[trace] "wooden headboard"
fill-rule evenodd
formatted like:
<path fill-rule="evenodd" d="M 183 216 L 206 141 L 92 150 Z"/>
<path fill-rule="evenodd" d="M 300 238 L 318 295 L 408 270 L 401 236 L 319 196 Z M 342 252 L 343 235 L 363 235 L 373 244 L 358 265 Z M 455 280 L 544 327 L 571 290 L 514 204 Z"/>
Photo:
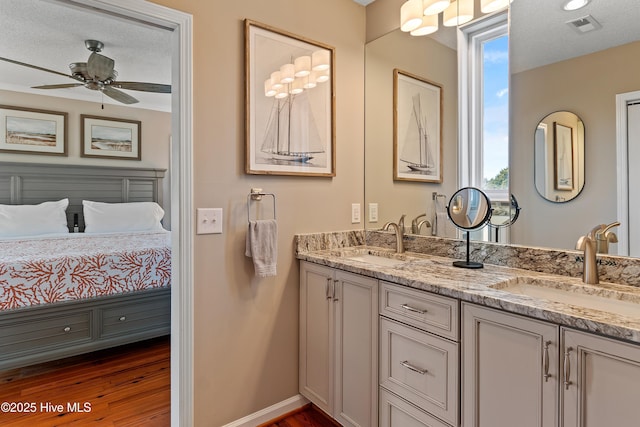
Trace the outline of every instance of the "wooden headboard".
<path fill-rule="evenodd" d="M 68 198 L 67 218 L 70 231 L 73 231 L 75 217 L 77 214 L 79 230 L 84 231 L 84 219 L 82 213 L 82 200 L 88 200 L 113 203 L 126 202 L 153 201 L 163 206 L 162 196 L 163 192 L 162 180 L 165 174 L 166 169 L 110 167 L 79 165 L 0 162 L 0 204 L 34 204 Z"/>

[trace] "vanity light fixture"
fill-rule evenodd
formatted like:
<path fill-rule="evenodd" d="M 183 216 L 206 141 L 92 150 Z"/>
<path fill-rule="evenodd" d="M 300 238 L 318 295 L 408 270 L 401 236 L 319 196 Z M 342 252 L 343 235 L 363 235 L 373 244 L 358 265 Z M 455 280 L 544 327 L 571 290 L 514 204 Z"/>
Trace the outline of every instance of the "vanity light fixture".
<path fill-rule="evenodd" d="M 294 62 L 295 72 L 295 77 L 301 77 L 308 76 L 311 71 L 311 56 L 301 56 L 296 58 Z"/>
<path fill-rule="evenodd" d="M 443 14 L 443 25 L 449 27 L 454 27 L 471 21 L 474 17 L 474 0 L 454 0 L 445 10 Z"/>
<path fill-rule="evenodd" d="M 563 6 L 563 10 L 567 11 L 571 11 L 579 9 L 587 5 L 590 1 L 591 0 L 569 0 L 565 2 Z"/>
<path fill-rule="evenodd" d="M 438 15 L 430 15 L 428 16 L 423 16 L 422 18 L 421 25 L 416 29 L 415 29 L 409 33 L 413 36 L 421 36 L 431 34 L 438 30 Z"/>
<path fill-rule="evenodd" d="M 291 57 L 291 63 L 287 63 L 280 66 L 278 70 L 271 73 L 264 83 L 264 95 L 267 97 L 274 97 L 277 99 L 282 99 L 286 98 L 290 95 L 297 95 L 303 92 L 316 87 L 318 83 L 326 82 L 330 80 L 330 50 L 318 50 L 308 55 L 304 55 L 294 59 Z"/>
<path fill-rule="evenodd" d="M 424 15 L 428 16 L 435 15 L 445 10 L 450 4 L 452 0 L 423 0 L 423 7 Z M 423 21 L 424 23 L 424 18 Z"/>
<path fill-rule="evenodd" d="M 481 13 L 490 13 L 501 9 L 507 6 L 514 0 L 481 0 Z"/>
<path fill-rule="evenodd" d="M 312 70 L 320 71 L 329 70 L 330 66 L 330 51 L 326 49 L 322 49 L 313 52 L 311 58 Z"/>
<path fill-rule="evenodd" d="M 421 25 L 424 12 L 422 0 L 407 0 L 401 7 L 400 13 L 401 17 L 401 25 L 400 27 L 402 31 L 407 32 L 413 31 Z"/>
<path fill-rule="evenodd" d="M 281 66 L 280 69 L 281 78 L 280 83 L 285 84 L 291 83 L 294 81 L 295 77 L 295 68 L 293 64 L 289 63 Z"/>

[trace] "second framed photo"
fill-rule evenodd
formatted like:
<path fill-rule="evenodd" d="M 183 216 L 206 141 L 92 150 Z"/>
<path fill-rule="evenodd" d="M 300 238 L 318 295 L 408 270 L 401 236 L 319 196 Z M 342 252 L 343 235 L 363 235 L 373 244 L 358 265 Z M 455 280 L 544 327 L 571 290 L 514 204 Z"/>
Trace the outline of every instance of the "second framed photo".
<path fill-rule="evenodd" d="M 554 174 L 555 190 L 561 190 L 570 191 L 574 189 L 574 183 L 573 178 L 574 174 L 573 155 L 573 129 L 569 126 L 554 122 Z"/>
<path fill-rule="evenodd" d="M 81 157 L 86 157 L 118 159 L 141 160 L 141 122 L 133 120 L 110 118 L 86 115 L 81 115 Z"/>
<path fill-rule="evenodd" d="M 443 97 L 441 85 L 399 69 L 394 69 L 393 75 L 394 81 L 393 111 L 394 139 L 393 161 L 394 180 L 405 181 L 415 181 L 435 183 L 441 183 L 443 174 L 442 169 L 442 101 Z"/>

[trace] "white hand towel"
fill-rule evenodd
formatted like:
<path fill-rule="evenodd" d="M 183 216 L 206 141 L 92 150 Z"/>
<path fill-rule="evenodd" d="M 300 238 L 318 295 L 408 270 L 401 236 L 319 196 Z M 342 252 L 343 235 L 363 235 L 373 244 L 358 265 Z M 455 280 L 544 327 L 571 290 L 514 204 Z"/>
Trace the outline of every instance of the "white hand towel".
<path fill-rule="evenodd" d="M 267 277 L 276 275 L 277 250 L 277 223 L 274 218 L 269 220 L 253 220 L 249 222 L 246 240 L 246 250 L 245 255 L 253 259 L 255 274 L 258 277 Z"/>
<path fill-rule="evenodd" d="M 447 212 L 437 212 L 435 218 L 436 227 L 435 228 L 436 233 L 435 235 L 439 237 L 455 237 L 455 229 L 449 219 Z"/>

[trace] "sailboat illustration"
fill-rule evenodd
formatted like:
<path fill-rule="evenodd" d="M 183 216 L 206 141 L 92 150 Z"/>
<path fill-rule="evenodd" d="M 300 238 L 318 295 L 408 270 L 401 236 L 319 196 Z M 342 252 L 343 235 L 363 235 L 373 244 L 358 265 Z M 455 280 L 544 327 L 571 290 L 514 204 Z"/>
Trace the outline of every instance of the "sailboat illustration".
<path fill-rule="evenodd" d="M 422 111 L 420 94 L 414 94 L 412 98 L 413 105 L 411 117 L 409 122 L 404 145 L 400 157 L 400 161 L 404 162 L 409 169 L 414 172 L 427 175 L 434 174 L 436 167 L 431 147 L 431 139 L 427 125 L 427 117 Z"/>
<path fill-rule="evenodd" d="M 307 163 L 314 158 L 314 155 L 325 152 L 310 105 L 308 94 L 304 91 L 298 94 L 292 94 L 283 99 L 274 98 L 261 150 L 272 162 L 280 164 Z"/>

